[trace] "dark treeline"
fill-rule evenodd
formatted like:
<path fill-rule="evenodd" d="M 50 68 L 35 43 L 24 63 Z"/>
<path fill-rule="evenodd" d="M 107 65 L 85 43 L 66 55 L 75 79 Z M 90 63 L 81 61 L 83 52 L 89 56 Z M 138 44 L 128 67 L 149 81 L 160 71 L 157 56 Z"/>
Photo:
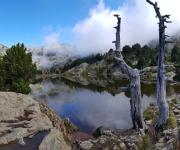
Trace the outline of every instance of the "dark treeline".
<path fill-rule="evenodd" d="M 122 54 L 126 63 L 130 66 L 134 68 L 142 69 L 149 66 L 156 66 L 157 58 L 157 50 L 156 48 L 152 48 L 146 45 L 142 46 L 138 43 L 131 46 L 127 45 L 123 47 L 122 52 Z M 108 54 L 109 53 L 103 54 L 98 54 L 94 54 L 84 57 L 79 58 L 73 61 L 66 64 L 62 70 L 63 73 L 69 69 L 70 69 L 83 63 L 85 63 L 92 64 L 105 58 Z M 180 64 L 180 48 L 176 47 L 178 46 L 173 46 L 175 47 L 171 50 L 170 56 L 168 53 L 166 56 L 166 62 L 174 63 L 174 64 L 179 66 Z M 109 63 L 111 63 L 110 61 Z M 112 52 L 112 49 L 111 50 Z"/>
<path fill-rule="evenodd" d="M 98 61 L 101 61 L 104 57 L 104 55 L 102 55 L 98 53 L 99 54 L 94 55 L 96 54 L 94 54 L 84 57 L 79 58 L 73 61 L 66 64 L 62 70 L 62 72 L 68 71 L 67 70 L 79 65 L 83 63 L 87 63 L 90 64 L 94 63 Z"/>
<path fill-rule="evenodd" d="M 128 45 L 124 46 L 122 50 L 122 55 L 123 55 L 126 62 L 132 67 L 139 68 L 137 69 L 142 69 L 149 66 L 156 66 L 157 58 L 157 50 L 156 48 L 152 48 L 146 45 L 142 47 L 141 46 L 140 44 L 136 44 L 131 47 Z M 174 63 L 176 67 L 177 66 L 180 66 L 180 48 L 176 46 L 175 45 L 171 51 L 170 56 L 167 51 L 166 55 L 166 59 L 165 57 L 166 63 Z"/>
<path fill-rule="evenodd" d="M 124 46 L 122 50 L 122 54 L 126 63 L 129 65 L 134 68 L 142 69 L 149 66 L 154 66 L 156 65 L 157 55 L 157 50 L 155 48 L 151 48 L 146 45 L 142 47 L 141 46 L 140 44 L 134 44 L 134 46 L 133 44 L 131 48 L 129 45 Z"/>

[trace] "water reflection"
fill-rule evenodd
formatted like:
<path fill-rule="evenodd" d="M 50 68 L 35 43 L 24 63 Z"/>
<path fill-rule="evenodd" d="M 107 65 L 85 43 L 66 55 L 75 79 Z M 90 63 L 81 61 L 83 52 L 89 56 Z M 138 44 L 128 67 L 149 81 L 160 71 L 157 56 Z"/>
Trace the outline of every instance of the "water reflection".
<path fill-rule="evenodd" d="M 43 99 L 47 101 L 48 105 L 58 113 L 62 118 L 68 117 L 75 124 L 80 127 L 81 131 L 90 132 L 94 129 L 102 125 L 104 126 L 121 129 L 126 129 L 132 127 L 132 123 L 130 113 L 130 109 L 129 92 L 123 92 L 114 95 L 115 91 L 118 87 L 117 88 L 113 87 L 108 87 L 108 91 L 105 87 L 96 87 L 92 85 L 79 85 L 72 82 L 57 80 L 55 81 L 43 81 L 39 84 L 36 84 L 33 90 L 32 94 L 34 98 L 39 99 Z M 151 102 L 156 103 L 155 88 L 155 84 L 153 85 L 142 84 L 142 93 L 143 103 L 142 101 L 143 110 L 148 107 Z M 119 86 L 127 86 L 127 81 L 123 81 Z"/>

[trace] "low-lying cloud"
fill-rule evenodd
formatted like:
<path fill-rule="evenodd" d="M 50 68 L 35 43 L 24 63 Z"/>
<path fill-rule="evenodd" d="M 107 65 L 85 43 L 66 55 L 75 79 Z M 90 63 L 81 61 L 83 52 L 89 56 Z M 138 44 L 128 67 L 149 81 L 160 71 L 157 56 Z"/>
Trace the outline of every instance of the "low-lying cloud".
<path fill-rule="evenodd" d="M 117 13 L 121 15 L 122 19 L 121 38 L 122 46 L 127 44 L 131 45 L 135 43 L 147 44 L 151 40 L 158 38 L 158 20 L 155 16 L 154 8 L 148 4 L 145 0 L 139 0 L 127 1 L 116 9 L 112 9 L 107 6 L 103 0 L 100 0 L 98 5 L 94 8 L 89 11 L 89 16 L 83 20 L 82 20 L 75 25 L 73 29 L 74 37 L 75 41 L 74 42 L 77 48 L 79 53 L 83 54 L 87 54 L 99 52 L 106 52 L 110 48 L 115 48 L 111 41 L 115 39 L 115 31 L 113 28 L 116 24 L 117 21 L 113 14 Z M 162 14 L 172 14 L 171 19 L 174 23 L 168 25 L 167 33 L 171 35 L 178 31 L 180 28 L 180 10 L 179 8 L 180 4 L 180 0 L 157 0 L 158 3 L 161 9 Z"/>
<path fill-rule="evenodd" d="M 158 20 L 154 11 L 153 7 L 148 4 L 145 0 L 132 0 L 124 1 L 124 5 L 117 6 L 117 9 L 112 9 L 106 5 L 104 1 L 100 0 L 97 6 L 89 10 L 88 16 L 74 25 L 71 29 L 68 29 L 68 33 L 71 32 L 72 37 L 73 41 L 70 43 L 73 45 L 67 44 L 61 44 L 61 35 L 62 29 L 56 28 L 52 26 L 48 26 L 43 29 L 45 35 L 44 38 L 44 46 L 35 50 L 33 54 L 34 61 L 39 63 L 42 68 L 48 68 L 52 66 L 54 61 L 50 61 L 47 54 L 52 53 L 56 54 L 57 60 L 61 60 L 64 56 L 68 57 L 79 56 L 83 56 L 88 55 L 94 53 L 103 53 L 107 52 L 110 48 L 114 48 L 114 44 L 112 42 L 115 38 L 115 29 L 112 27 L 116 26 L 117 22 L 116 18 L 113 15 L 116 13 L 120 14 L 122 18 L 121 33 L 121 40 L 122 46 L 127 45 L 131 45 L 137 43 L 144 45 L 149 43 L 150 41 L 158 38 Z M 171 18 L 172 24 L 168 24 L 167 34 L 172 35 L 177 34 L 180 29 L 180 11 L 179 7 L 180 5 L 180 0 L 157 0 L 162 14 L 171 14 Z M 63 29 L 63 33 L 65 32 Z"/>

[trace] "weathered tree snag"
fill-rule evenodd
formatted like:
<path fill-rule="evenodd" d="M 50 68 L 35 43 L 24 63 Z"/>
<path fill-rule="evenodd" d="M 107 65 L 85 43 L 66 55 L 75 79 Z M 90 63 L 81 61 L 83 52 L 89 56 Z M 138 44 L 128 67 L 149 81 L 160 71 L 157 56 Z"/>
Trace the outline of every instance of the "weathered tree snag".
<path fill-rule="evenodd" d="M 116 62 L 120 68 L 121 72 L 128 75 L 130 79 L 130 88 L 131 98 L 130 102 L 131 110 L 131 115 L 133 124 L 133 128 L 144 128 L 144 122 L 142 113 L 141 98 L 141 93 L 140 76 L 139 71 L 136 69 L 134 69 L 127 65 L 124 60 L 123 60 L 121 56 L 120 57 L 116 57 Z"/>
<path fill-rule="evenodd" d="M 159 117 L 157 124 L 157 128 L 161 128 L 166 122 L 169 116 L 169 107 L 166 98 L 166 87 L 165 70 L 164 60 L 165 58 L 165 44 L 169 42 L 166 41 L 166 38 L 169 36 L 165 35 L 165 28 L 167 28 L 165 25 L 165 23 L 170 23 L 172 22 L 166 20 L 169 19 L 170 15 L 166 15 L 162 16 L 160 12 L 160 8 L 158 6 L 157 2 L 154 3 L 149 0 L 146 0 L 149 4 L 153 6 L 157 16 L 159 20 L 159 41 L 158 56 L 158 60 L 157 64 L 158 66 L 157 83 L 157 101 L 159 109 L 160 114 Z"/>
<path fill-rule="evenodd" d="M 130 88 L 131 98 L 130 102 L 131 110 L 131 115 L 133 124 L 133 128 L 144 128 L 144 122 L 142 113 L 141 100 L 141 91 L 140 76 L 139 71 L 136 69 L 134 69 L 127 65 L 123 59 L 122 55 L 121 57 L 120 46 L 120 28 L 121 18 L 118 16 L 120 15 L 113 15 L 116 16 L 118 20 L 118 24 L 116 28 L 117 32 L 116 33 L 116 46 L 115 59 L 116 63 L 120 68 L 121 72 L 128 75 L 130 80 Z"/>
<path fill-rule="evenodd" d="M 116 29 L 116 41 L 113 41 L 114 44 L 115 42 L 116 51 L 120 51 L 121 48 L 120 43 L 120 35 L 121 21 L 121 17 L 117 14 L 113 15 L 116 17 L 117 17 L 118 23 L 117 21 L 117 26 L 113 27 Z"/>

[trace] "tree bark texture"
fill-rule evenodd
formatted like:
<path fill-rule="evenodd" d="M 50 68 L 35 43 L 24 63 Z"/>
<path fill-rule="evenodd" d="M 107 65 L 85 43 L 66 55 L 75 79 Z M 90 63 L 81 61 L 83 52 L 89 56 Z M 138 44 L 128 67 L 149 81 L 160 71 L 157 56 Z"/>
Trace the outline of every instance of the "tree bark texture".
<path fill-rule="evenodd" d="M 117 27 L 114 28 L 118 31 L 116 31 L 116 41 L 113 43 L 116 43 L 115 59 L 116 63 L 119 67 L 122 73 L 126 74 L 129 76 L 130 82 L 130 88 L 131 98 L 130 102 L 131 110 L 131 116 L 133 124 L 133 128 L 144 128 L 144 121 L 142 113 L 141 98 L 141 91 L 140 76 L 139 71 L 136 69 L 134 69 L 127 65 L 125 61 L 124 61 L 120 51 L 120 28 L 121 18 L 116 13 L 115 17 L 117 17 L 118 23 L 117 22 Z"/>
<path fill-rule="evenodd" d="M 165 49 L 166 39 L 165 30 L 166 28 L 165 23 L 169 23 L 171 22 L 166 20 L 169 19 L 170 15 L 166 15 L 162 16 L 160 12 L 160 8 L 158 7 L 157 2 L 154 3 L 149 0 L 146 0 L 149 4 L 153 6 L 157 16 L 159 20 L 159 39 L 158 56 L 158 60 L 157 64 L 158 68 L 157 81 L 157 102 L 159 109 L 160 114 L 159 117 L 157 124 L 158 129 L 159 128 L 163 126 L 166 122 L 169 116 L 169 107 L 166 98 L 166 86 L 165 69 L 164 61 L 165 57 Z"/>
<path fill-rule="evenodd" d="M 114 41 L 112 42 L 116 44 L 115 45 L 116 51 L 120 51 L 121 47 L 120 42 L 120 37 L 121 23 L 121 17 L 117 14 L 116 14 L 113 16 L 117 17 L 118 23 L 117 21 L 117 26 L 113 27 L 116 29 L 116 41 Z"/>
<path fill-rule="evenodd" d="M 141 95 L 141 91 L 140 76 L 139 71 L 136 69 L 134 69 L 127 65 L 124 60 L 123 60 L 121 56 L 115 58 L 116 60 L 117 65 L 119 66 L 122 73 L 127 74 L 130 80 L 130 88 L 131 98 L 130 102 L 131 110 L 131 116 L 133 124 L 133 128 L 137 129 L 138 128 L 144 128 L 144 121 L 142 113 L 142 106 L 141 101 L 142 103 Z"/>

